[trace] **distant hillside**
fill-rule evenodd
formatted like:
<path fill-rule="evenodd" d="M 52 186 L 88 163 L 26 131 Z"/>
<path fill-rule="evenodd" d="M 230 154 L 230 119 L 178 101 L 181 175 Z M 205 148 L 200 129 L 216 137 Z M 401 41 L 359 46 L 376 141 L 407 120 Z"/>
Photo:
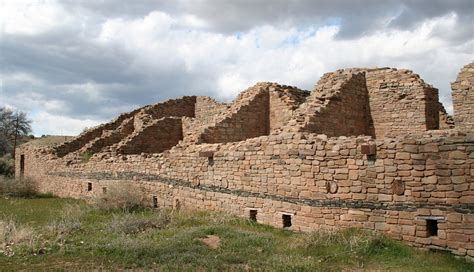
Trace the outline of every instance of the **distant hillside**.
<path fill-rule="evenodd" d="M 26 142 L 25 144 L 39 146 L 55 146 L 73 138 L 75 137 L 71 136 L 62 136 L 46 135 L 48 136 L 44 136 L 32 139 Z"/>

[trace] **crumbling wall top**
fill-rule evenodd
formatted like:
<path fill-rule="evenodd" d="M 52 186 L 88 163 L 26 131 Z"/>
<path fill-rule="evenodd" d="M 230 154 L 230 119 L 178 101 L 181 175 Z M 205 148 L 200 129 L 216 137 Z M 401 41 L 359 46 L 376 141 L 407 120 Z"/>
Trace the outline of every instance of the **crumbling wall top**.
<path fill-rule="evenodd" d="M 452 89 L 452 93 L 454 114 L 454 119 L 456 127 L 465 130 L 474 130 L 474 65 L 474 61 L 473 61 L 462 68 L 455 81 L 451 85 Z"/>

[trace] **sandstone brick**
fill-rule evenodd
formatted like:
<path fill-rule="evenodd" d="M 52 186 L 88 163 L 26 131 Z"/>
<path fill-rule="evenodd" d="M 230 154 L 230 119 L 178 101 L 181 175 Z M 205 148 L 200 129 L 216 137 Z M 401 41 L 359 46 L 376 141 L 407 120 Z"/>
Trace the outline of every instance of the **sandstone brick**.
<path fill-rule="evenodd" d="M 452 151 L 454 152 L 450 152 L 449 157 L 451 159 L 466 159 L 467 157 L 466 153 L 461 151 Z"/>
<path fill-rule="evenodd" d="M 393 196 L 392 195 L 388 195 L 380 194 L 378 196 L 378 200 L 381 201 L 391 201 L 393 200 Z"/>
<path fill-rule="evenodd" d="M 395 158 L 401 160 L 406 160 L 410 159 L 410 154 L 406 152 L 399 152 L 397 153 Z"/>
<path fill-rule="evenodd" d="M 417 153 L 418 151 L 418 145 L 405 145 L 403 148 L 404 151 L 411 153 Z"/>
<path fill-rule="evenodd" d="M 436 184 L 437 182 L 437 177 L 435 176 L 432 176 L 424 178 L 422 180 L 423 185 L 424 184 Z"/>
<path fill-rule="evenodd" d="M 470 204 L 474 203 L 474 196 L 461 196 L 460 199 L 460 203 Z"/>
<path fill-rule="evenodd" d="M 466 235 L 458 233 L 447 233 L 447 239 L 452 241 L 459 242 L 465 242 L 469 241 L 469 237 Z"/>
<path fill-rule="evenodd" d="M 426 144 L 420 147 L 420 151 L 423 152 L 439 152 L 439 148 L 437 144 L 433 143 L 431 144 Z"/>

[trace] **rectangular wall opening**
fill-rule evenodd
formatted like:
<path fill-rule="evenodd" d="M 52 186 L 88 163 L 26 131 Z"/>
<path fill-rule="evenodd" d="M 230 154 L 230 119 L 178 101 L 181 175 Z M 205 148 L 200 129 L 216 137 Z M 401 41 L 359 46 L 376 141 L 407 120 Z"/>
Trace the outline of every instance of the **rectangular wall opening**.
<path fill-rule="evenodd" d="M 21 155 L 20 158 L 20 177 L 23 177 L 24 176 L 25 166 L 25 155 Z"/>
<path fill-rule="evenodd" d="M 158 200 L 157 196 L 154 196 L 152 197 L 153 201 L 153 208 L 158 208 Z"/>
<path fill-rule="evenodd" d="M 214 164 L 214 158 L 212 157 L 208 157 L 208 164 L 209 166 L 213 166 Z"/>
<path fill-rule="evenodd" d="M 249 220 L 253 222 L 257 222 L 257 210 L 253 209 L 252 209 L 250 210 L 249 211 Z"/>
<path fill-rule="evenodd" d="M 106 194 L 107 192 L 107 187 L 103 187 L 102 190 L 103 194 Z"/>
<path fill-rule="evenodd" d="M 282 220 L 283 228 L 288 228 L 292 226 L 292 220 L 291 215 L 287 214 L 283 214 L 282 216 Z"/>
<path fill-rule="evenodd" d="M 87 185 L 87 191 L 92 191 L 92 182 L 88 182 Z"/>
<path fill-rule="evenodd" d="M 428 237 L 434 236 L 438 236 L 438 221 L 433 219 L 427 219 L 426 221 L 426 225 Z"/>

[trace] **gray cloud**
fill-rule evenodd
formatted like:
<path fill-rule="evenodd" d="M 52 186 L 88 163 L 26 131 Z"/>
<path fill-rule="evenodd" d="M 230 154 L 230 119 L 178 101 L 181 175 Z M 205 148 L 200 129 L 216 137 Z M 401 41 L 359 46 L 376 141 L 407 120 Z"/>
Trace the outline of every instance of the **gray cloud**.
<path fill-rule="evenodd" d="M 210 95 L 211 81 L 200 81 L 206 76 L 199 72 L 191 73 L 185 71 L 184 64 L 179 62 L 174 65 L 166 65 L 158 71 L 148 71 L 142 66 L 132 69 L 134 57 L 120 47 L 99 46 L 71 33 L 63 33 L 59 36 L 48 33 L 44 35 L 35 36 L 15 35 L 5 35 L 2 39 L 0 45 L 2 69 L 2 78 L 8 78 L 13 76 L 17 73 L 26 74 L 40 80 L 40 82 L 30 82 L 23 80 L 7 80 L 3 83 L 2 90 L 4 101 L 21 108 L 33 110 L 28 104 L 32 102 L 21 98 L 35 95 L 36 101 L 43 102 L 55 100 L 64 103 L 63 107 L 55 109 L 48 109 L 50 113 L 84 118 L 106 120 L 125 110 L 130 110 L 135 107 L 154 103 L 167 98 L 195 93 Z M 96 89 L 91 91 L 94 95 L 86 92 L 87 84 Z"/>
<path fill-rule="evenodd" d="M 269 26 L 279 29 L 315 29 L 327 25 L 337 25 L 339 29 L 336 39 L 350 41 L 376 33 L 394 30 L 412 30 L 430 19 L 452 14 L 456 16 L 455 26 L 443 25 L 432 29 L 430 35 L 437 37 L 442 41 L 441 47 L 451 46 L 449 50 L 455 51 L 457 58 L 448 71 L 454 71 L 460 68 L 460 63 L 467 63 L 473 55 L 474 1 L 382 1 L 374 0 L 332 1 L 300 0 L 289 1 L 277 0 L 270 1 L 256 0 L 226 1 L 210 0 L 182 1 L 60 1 L 60 5 L 72 20 L 67 22 L 58 21 L 54 26 L 46 31 L 31 34 L 2 32 L 0 36 L 0 73 L 3 83 L 0 92 L 0 103 L 11 105 L 33 113 L 41 110 L 53 115 L 82 119 L 101 120 L 110 119 L 120 112 L 139 106 L 182 95 L 194 94 L 215 96 L 221 92 L 222 84 L 237 84 L 263 78 L 279 78 L 279 71 L 271 70 L 273 65 L 286 68 L 284 64 L 273 63 L 274 59 L 262 56 L 267 52 L 250 53 L 245 51 L 248 47 L 231 48 L 240 44 L 238 40 L 225 44 L 226 40 L 247 34 L 260 27 Z M 152 33 L 139 45 L 126 45 L 128 37 L 124 36 L 117 41 L 101 43 L 96 40 L 107 20 L 114 19 L 125 20 L 124 28 L 128 27 L 130 20 L 143 19 L 154 11 L 161 11 L 177 22 L 172 29 L 163 30 L 165 34 Z M 441 96 L 445 99 L 450 96 L 445 89 L 449 88 L 448 81 L 454 80 L 452 72 L 445 76 L 440 70 L 432 71 L 426 66 L 428 59 L 442 59 L 437 52 L 410 52 L 403 56 L 388 56 L 382 59 L 349 58 L 334 60 L 318 67 L 368 66 L 398 64 L 411 69 L 437 81 L 443 79 Z M 310 79 L 297 77 L 295 81 L 304 83 L 300 88 L 311 88 L 322 71 L 310 67 L 308 73 L 315 76 Z M 206 24 L 197 26 L 186 24 L 183 19 L 190 15 Z M 198 58 L 190 69 L 187 57 L 206 53 Z M 183 45 L 188 45 L 190 53 L 180 55 Z M 287 72 L 286 79 L 296 76 L 288 70 L 280 70 L 282 74 Z M 221 44 L 214 45 L 211 39 L 220 39 Z M 154 47 L 147 43 L 155 43 L 163 47 Z M 242 68 L 234 67 L 241 64 L 248 65 Z M 262 66 L 258 70 L 252 62 Z M 196 41 L 189 38 L 196 34 Z M 256 38 L 249 33 L 248 39 Z M 140 47 L 151 48 L 147 51 Z M 412 58 L 423 58 L 416 61 Z"/>
<path fill-rule="evenodd" d="M 245 32 L 255 27 L 267 24 L 274 25 L 292 25 L 299 26 L 324 24 L 330 19 L 340 19 L 341 25 L 340 38 L 353 38 L 371 33 L 384 27 L 396 29 L 409 29 L 428 19 L 445 15 L 451 13 L 457 14 L 462 24 L 472 28 L 473 22 L 474 2 L 470 0 L 383 0 L 287 0 L 237 0 L 232 1 L 210 0 L 197 0 L 191 1 L 181 0 L 175 1 L 174 5 L 167 1 L 127 1 L 118 3 L 112 0 L 103 1 L 87 1 L 76 4 L 69 2 L 64 2 L 65 7 L 75 10 L 87 10 L 106 17 L 140 17 L 147 14 L 152 10 L 160 10 L 170 14 L 177 15 L 185 13 L 194 15 L 208 23 L 208 30 L 224 33 Z M 472 37 L 473 32 L 463 31 L 463 39 Z"/>

